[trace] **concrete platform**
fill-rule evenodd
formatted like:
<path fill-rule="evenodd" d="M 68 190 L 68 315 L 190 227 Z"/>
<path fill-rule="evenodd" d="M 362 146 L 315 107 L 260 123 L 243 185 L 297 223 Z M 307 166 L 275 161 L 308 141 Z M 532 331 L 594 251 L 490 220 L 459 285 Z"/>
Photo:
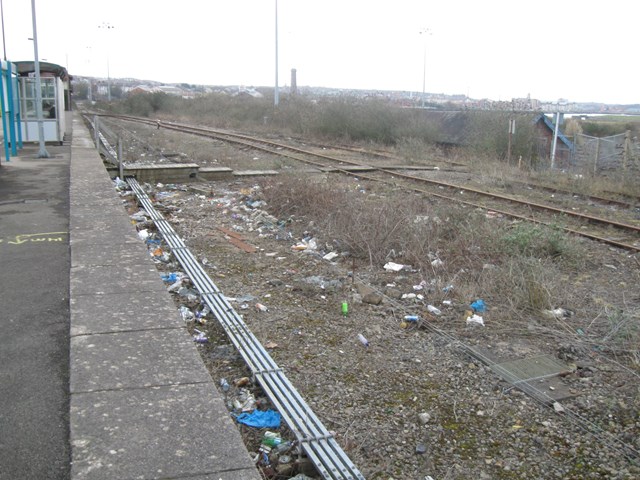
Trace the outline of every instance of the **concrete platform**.
<path fill-rule="evenodd" d="M 78 115 L 73 118 L 73 139 L 71 151 L 70 225 L 70 407 L 71 479 L 149 479 L 172 478 L 242 480 L 259 480 L 260 476 L 219 393 L 204 364 L 143 242 L 139 239 L 98 153 L 90 145 L 90 135 Z M 189 181 L 198 166 L 181 164 L 178 168 L 182 177 L 172 177 L 172 181 Z M 152 173 L 159 168 L 138 168 L 134 174 L 142 181 L 163 181 Z"/>

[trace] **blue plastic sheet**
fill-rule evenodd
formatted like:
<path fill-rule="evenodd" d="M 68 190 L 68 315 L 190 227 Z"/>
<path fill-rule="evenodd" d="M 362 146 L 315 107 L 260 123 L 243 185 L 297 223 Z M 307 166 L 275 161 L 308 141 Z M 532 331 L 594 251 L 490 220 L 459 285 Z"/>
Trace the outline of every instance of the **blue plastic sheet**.
<path fill-rule="evenodd" d="M 281 416 L 278 412 L 271 410 L 267 410 L 263 411 L 259 410 L 255 410 L 250 413 L 243 413 L 237 416 L 236 418 L 238 422 L 252 427 L 263 428 L 280 428 Z"/>

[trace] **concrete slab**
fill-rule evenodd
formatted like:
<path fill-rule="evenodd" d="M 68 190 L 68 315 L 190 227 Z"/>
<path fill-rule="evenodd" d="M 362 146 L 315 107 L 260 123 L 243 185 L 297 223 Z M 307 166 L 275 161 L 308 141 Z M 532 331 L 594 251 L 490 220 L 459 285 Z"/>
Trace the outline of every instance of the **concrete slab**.
<path fill-rule="evenodd" d="M 69 223 L 71 231 L 75 231 L 76 234 L 84 236 L 93 235 L 97 238 L 104 238 L 106 232 L 109 231 L 109 238 L 119 238 L 121 233 L 127 233 L 133 236 L 137 236 L 136 228 L 131 222 L 130 218 L 125 213 L 123 209 L 119 213 L 111 215 L 96 212 L 92 215 L 82 215 L 80 214 L 72 216 Z M 115 235 L 110 234 L 112 230 L 115 230 Z"/>
<path fill-rule="evenodd" d="M 231 479 L 260 480 L 257 470 L 253 477 L 249 474 L 254 467 L 221 398 L 212 392 L 216 388 L 210 383 L 128 390 L 106 391 L 71 395 L 71 442 L 73 449 L 72 478 L 92 480 L 171 478 L 208 475 L 220 473 Z"/>
<path fill-rule="evenodd" d="M 71 263 L 72 267 L 83 265 L 87 266 L 128 265 L 148 265 L 152 261 L 150 256 L 141 240 L 131 238 L 129 242 L 125 242 L 113 244 L 109 242 L 105 243 L 96 243 L 89 241 L 79 241 L 73 242 L 71 250 Z"/>
<path fill-rule="evenodd" d="M 236 177 L 240 177 L 261 176 L 272 176 L 280 174 L 275 170 L 247 170 L 243 171 L 234 171 L 233 174 Z"/>
<path fill-rule="evenodd" d="M 70 393 L 87 392 L 100 390 L 123 389 L 190 383 L 201 383 L 210 382 L 211 378 L 203 364 L 192 338 L 184 327 L 175 329 L 135 331 L 76 336 L 71 339 L 70 359 L 73 367 L 70 378 Z"/>
<path fill-rule="evenodd" d="M 101 295 L 127 292 L 134 287 L 144 299 L 145 292 L 159 291 L 166 294 L 166 290 L 155 266 L 129 265 L 97 265 L 81 265 L 72 267 L 70 284 L 72 296 L 85 295 Z"/>
<path fill-rule="evenodd" d="M 136 330 L 143 330 L 181 327 L 184 324 L 170 296 L 165 291 L 155 290 L 141 295 L 136 291 L 128 291 L 114 294 L 92 295 L 82 295 L 72 297 L 70 302 L 71 312 L 71 336 L 94 333 L 101 333 Z"/>
<path fill-rule="evenodd" d="M 493 366 L 491 369 L 500 370 L 512 376 L 519 381 L 529 381 L 557 375 L 563 373 L 569 373 L 569 368 L 550 355 L 540 355 L 538 356 L 513 360 L 499 363 Z"/>

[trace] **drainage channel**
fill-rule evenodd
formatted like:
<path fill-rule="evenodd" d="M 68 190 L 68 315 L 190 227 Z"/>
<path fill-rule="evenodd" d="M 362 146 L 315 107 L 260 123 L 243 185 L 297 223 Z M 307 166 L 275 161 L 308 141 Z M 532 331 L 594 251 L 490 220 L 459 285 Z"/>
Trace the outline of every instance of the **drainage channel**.
<path fill-rule="evenodd" d="M 200 294 L 202 299 L 208 306 L 250 369 L 253 375 L 279 412 L 322 477 L 327 480 L 364 480 L 364 477 L 342 449 L 331 434 L 321 422 L 278 366 L 210 278 L 182 240 L 160 213 L 155 210 L 151 201 L 135 178 L 126 178 L 127 182 L 137 197 L 139 202 L 150 216 L 165 241 Z"/>

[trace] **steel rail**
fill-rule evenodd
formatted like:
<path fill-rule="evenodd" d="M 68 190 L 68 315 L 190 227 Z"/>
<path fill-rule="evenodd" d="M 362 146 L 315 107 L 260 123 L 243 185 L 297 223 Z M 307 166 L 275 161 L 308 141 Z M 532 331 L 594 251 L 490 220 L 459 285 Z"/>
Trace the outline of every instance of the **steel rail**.
<path fill-rule="evenodd" d="M 445 182 L 418 177 L 389 170 L 383 167 L 376 167 L 349 160 L 339 159 L 326 155 L 271 141 L 259 140 L 245 135 L 171 122 L 160 122 L 159 124 L 164 128 L 184 133 L 188 133 L 215 138 L 221 138 L 232 143 L 236 143 L 279 155 L 322 168 L 327 168 L 327 165 L 302 158 L 296 155 L 286 154 L 281 151 L 275 152 L 254 142 L 258 142 L 294 152 L 317 157 L 335 162 L 367 167 L 373 170 L 399 178 L 460 190 L 525 206 L 540 210 L 561 214 L 591 223 L 607 225 L 623 230 L 631 231 L 636 233 L 640 232 L 640 226 L 627 224 L 538 203 L 530 202 L 505 195 L 497 194 Z M 509 217 L 540 224 L 550 225 L 541 221 L 515 213 L 496 209 L 483 205 L 415 188 L 413 190 L 421 193 L 487 210 L 491 210 Z M 640 251 L 640 247 L 584 232 L 567 227 L 560 227 L 566 232 L 630 251 Z M 380 179 L 366 175 L 362 172 L 354 172 L 338 167 L 332 167 L 337 171 L 349 175 L 395 185 L 393 181 Z M 105 115 L 110 117 L 154 125 L 158 124 L 156 121 L 123 115 Z"/>
<path fill-rule="evenodd" d="M 273 359 L 246 325 L 241 316 L 235 311 L 221 291 L 206 273 L 200 264 L 171 226 L 154 207 L 149 197 L 134 178 L 127 178 L 127 182 L 143 207 L 154 222 L 163 239 L 179 262 L 209 308 L 252 372 L 253 376 L 278 410 L 304 450 L 325 480 L 365 480 L 363 476 L 319 419 L 310 408 Z"/>
<path fill-rule="evenodd" d="M 498 199 L 525 206 L 557 213 L 589 222 L 602 224 L 625 230 L 640 232 L 640 226 L 618 222 L 607 219 L 547 205 L 528 201 L 502 194 L 494 193 L 441 181 L 428 179 L 398 172 L 350 160 L 341 159 L 280 143 L 258 139 L 249 136 L 217 130 L 171 122 L 161 122 L 161 127 L 181 132 L 189 132 L 200 135 L 222 137 L 232 143 L 239 143 L 272 153 L 282 154 L 256 144 L 260 143 L 302 154 L 313 156 L 335 162 L 365 167 L 397 177 L 463 191 L 486 197 Z M 327 166 L 291 155 L 285 155 L 289 158 L 318 166 L 328 167 Z M 137 119 L 136 117 L 118 116 L 113 117 L 129 120 L 136 120 L 143 123 L 156 124 L 155 122 L 144 119 Z"/>

